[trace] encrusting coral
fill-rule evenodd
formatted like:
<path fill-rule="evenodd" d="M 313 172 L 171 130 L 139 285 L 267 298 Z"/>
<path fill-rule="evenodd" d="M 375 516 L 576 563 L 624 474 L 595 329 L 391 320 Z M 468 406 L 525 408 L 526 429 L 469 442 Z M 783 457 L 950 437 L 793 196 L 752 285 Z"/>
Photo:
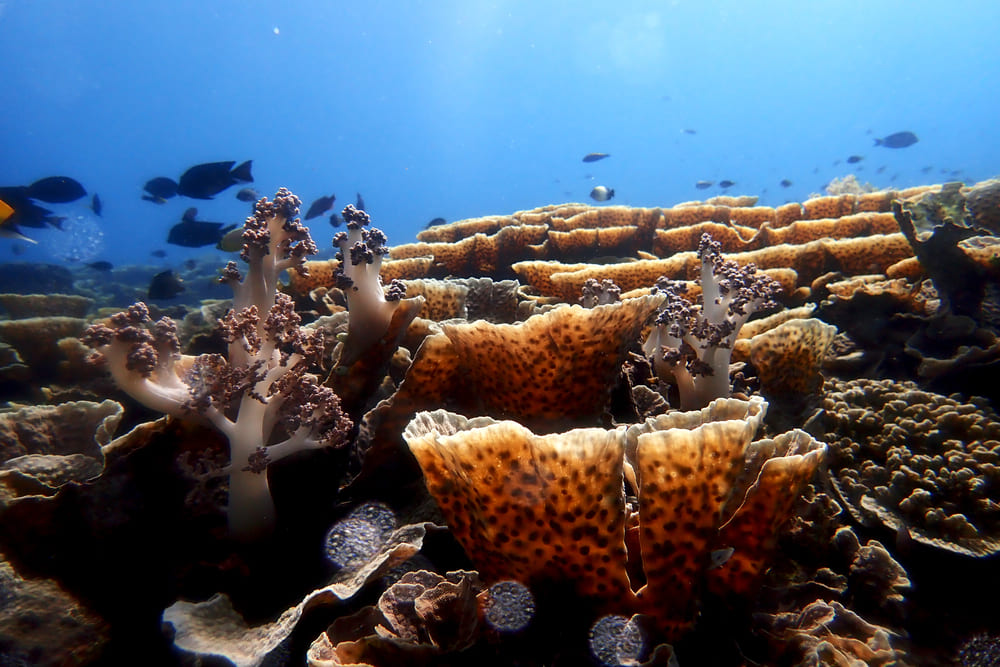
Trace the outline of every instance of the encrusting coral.
<path fill-rule="evenodd" d="M 100 354 L 119 387 L 148 407 L 177 417 L 202 416 L 227 436 L 230 446 L 228 518 L 231 534 L 242 539 L 255 539 L 272 531 L 276 515 L 265 472 L 269 464 L 301 450 L 340 444 L 351 426 L 334 391 L 320 385 L 308 369 L 322 358 L 322 340 L 319 334 L 300 327 L 300 316 L 294 311 L 291 298 L 277 291 L 279 274 L 286 269 L 300 269 L 306 257 L 317 252 L 308 231 L 297 219 L 299 199 L 282 188 L 271 203 L 265 198 L 257 202 L 255 212 L 244 224 L 242 259 L 249 265 L 245 278 L 230 261 L 221 278 L 234 289 L 233 307 L 220 322 L 228 348 L 228 358 L 217 354 L 194 356 L 180 355 L 175 322 L 165 317 L 152 324 L 146 305 L 140 302 L 110 318 L 109 325 L 93 324 L 82 338 Z"/>

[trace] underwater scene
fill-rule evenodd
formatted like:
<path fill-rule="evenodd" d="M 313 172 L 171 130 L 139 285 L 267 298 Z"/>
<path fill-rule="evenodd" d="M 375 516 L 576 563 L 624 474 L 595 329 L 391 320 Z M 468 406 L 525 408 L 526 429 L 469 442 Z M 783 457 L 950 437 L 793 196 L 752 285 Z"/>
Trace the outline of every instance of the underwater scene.
<path fill-rule="evenodd" d="M 651 2 L 403 1 L 278 3 L 273 0 L 69 3 L 64 0 L 0 0 L 0 70 L 6 91 L 0 122 L 0 667 L 53 666 L 782 666 L 998 666 L 1000 659 L 1000 140 L 997 128 L 1000 4 L 983 2 Z"/>

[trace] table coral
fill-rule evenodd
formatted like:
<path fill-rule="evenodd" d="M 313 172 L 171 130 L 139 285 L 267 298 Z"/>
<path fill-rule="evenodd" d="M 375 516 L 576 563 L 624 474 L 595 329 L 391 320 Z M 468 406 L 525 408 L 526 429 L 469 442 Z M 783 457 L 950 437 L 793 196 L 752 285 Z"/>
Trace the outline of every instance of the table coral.
<path fill-rule="evenodd" d="M 487 582 L 512 578 L 532 588 L 567 584 L 598 613 L 650 613 L 668 636 L 681 636 L 694 622 L 704 578 L 712 565 L 712 552 L 735 545 L 747 549 L 747 560 L 726 574 L 752 580 L 761 572 L 776 531 L 788 516 L 791 503 L 822 458 L 824 447 L 803 433 L 782 436 L 782 442 L 749 447 L 766 409 L 764 402 L 722 399 L 700 411 L 666 414 L 631 427 L 608 430 L 591 428 L 538 436 L 519 424 L 480 417 L 472 419 L 444 411 L 417 414 L 403 435 L 422 469 L 428 489 L 440 505 L 452 531 Z M 621 486 L 624 477 L 638 498 L 637 509 L 632 509 Z M 735 535 L 757 533 L 758 547 Z M 755 553 L 762 562 L 750 566 Z M 734 526 L 728 537 L 723 525 Z"/>

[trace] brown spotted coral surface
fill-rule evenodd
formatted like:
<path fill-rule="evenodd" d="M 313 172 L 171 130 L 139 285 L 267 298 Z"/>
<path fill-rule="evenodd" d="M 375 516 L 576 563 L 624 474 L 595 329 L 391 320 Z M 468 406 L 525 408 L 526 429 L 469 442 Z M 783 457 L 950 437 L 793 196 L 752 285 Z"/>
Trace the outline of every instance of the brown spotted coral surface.
<path fill-rule="evenodd" d="M 442 411 L 418 414 L 403 435 L 423 470 L 427 487 L 439 504 L 453 533 L 487 581 L 514 578 L 530 586 L 569 579 L 580 596 L 606 604 L 629 594 L 629 583 L 625 571 L 625 500 L 622 486 L 623 430 L 578 429 L 562 434 L 537 436 L 515 422 L 499 422 L 486 418 L 469 419 Z"/>

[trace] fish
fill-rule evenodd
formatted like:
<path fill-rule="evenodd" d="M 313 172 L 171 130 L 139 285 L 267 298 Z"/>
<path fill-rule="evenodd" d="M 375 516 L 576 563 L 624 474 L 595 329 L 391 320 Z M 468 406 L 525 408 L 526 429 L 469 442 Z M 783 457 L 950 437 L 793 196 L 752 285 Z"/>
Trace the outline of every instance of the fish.
<path fill-rule="evenodd" d="M 712 551 L 710 554 L 708 570 L 713 570 L 718 568 L 725 564 L 731 557 L 736 550 L 732 547 L 727 547 Z"/>
<path fill-rule="evenodd" d="M 15 211 L 12 207 L 2 200 L 0 200 L 0 237 L 7 238 L 17 239 L 36 244 L 37 242 L 21 233 L 14 223 L 10 222 L 14 215 Z"/>
<path fill-rule="evenodd" d="M 144 183 L 143 190 L 147 193 L 142 196 L 143 200 L 150 201 L 159 204 L 164 204 L 166 200 L 176 196 L 178 188 L 178 184 L 170 178 L 164 177 L 156 177 Z"/>
<path fill-rule="evenodd" d="M 337 212 L 333 212 L 329 217 L 329 223 L 334 227 L 339 227 L 342 223 L 343 225 L 343 221 Z"/>
<path fill-rule="evenodd" d="M 714 185 L 713 181 L 704 180 L 700 180 L 695 183 L 695 187 L 698 189 L 706 189 Z"/>
<path fill-rule="evenodd" d="M 863 156 L 855 155 L 851 155 L 845 160 L 849 164 L 856 164 L 860 162 L 864 159 Z"/>
<path fill-rule="evenodd" d="M 895 149 L 908 147 L 918 142 L 918 138 L 913 132 L 907 131 L 903 131 L 894 133 L 883 138 L 878 138 L 874 139 L 874 145 Z"/>
<path fill-rule="evenodd" d="M 328 196 L 323 196 L 314 201 L 309 207 L 304 218 L 306 221 L 324 214 L 331 209 L 335 201 L 335 195 Z"/>
<path fill-rule="evenodd" d="M 28 188 L 24 186 L 0 186 L 0 199 L 13 209 L 13 214 L 9 216 L 9 225 L 42 228 L 49 226 L 59 226 L 61 219 L 50 210 L 40 206 L 33 201 L 28 194 Z"/>
<path fill-rule="evenodd" d="M 103 204 L 98 194 L 95 193 L 92 195 L 90 208 L 97 216 L 101 216 L 103 209 Z"/>
<path fill-rule="evenodd" d="M 607 153 L 600 153 L 596 152 L 594 153 L 590 153 L 584 156 L 582 160 L 584 163 L 595 162 L 611 156 Z"/>
<path fill-rule="evenodd" d="M 159 258 L 164 258 L 167 256 L 167 252 L 162 249 L 158 249 L 150 252 L 151 256 Z"/>
<path fill-rule="evenodd" d="M 360 193 L 356 193 L 356 198 L 355 209 L 359 211 L 365 211 L 365 202 Z"/>
<path fill-rule="evenodd" d="M 602 185 L 594 187 L 590 193 L 591 198 L 597 201 L 606 201 L 611 199 L 615 196 L 615 191 Z"/>
<path fill-rule="evenodd" d="M 236 226 L 221 237 L 216 245 L 217 249 L 227 252 L 240 252 L 245 244 L 243 237 L 244 230 L 244 226 Z"/>
<path fill-rule="evenodd" d="M 27 187 L 27 194 L 30 198 L 49 203 L 67 203 L 78 200 L 86 195 L 86 191 L 78 181 L 66 176 L 53 176 L 38 180 Z"/>
<path fill-rule="evenodd" d="M 253 178 L 251 173 L 252 159 L 242 163 L 234 168 L 235 161 L 226 161 L 200 164 L 187 169 L 181 176 L 178 182 L 177 194 L 195 199 L 209 199 L 235 184 L 241 182 L 253 182 Z"/>
<path fill-rule="evenodd" d="M 181 221 L 173 226 L 168 233 L 167 243 L 184 247 L 200 247 L 219 244 L 225 235 L 236 228 L 235 224 L 226 226 L 225 223 L 200 221 L 196 220 L 197 208 L 189 208 L 184 214 Z"/>
<path fill-rule="evenodd" d="M 788 179 L 784 179 L 780 181 L 780 185 L 785 188 L 787 188 L 793 185 L 792 181 Z"/>
<path fill-rule="evenodd" d="M 239 190 L 236 195 L 236 199 L 245 202 L 255 202 L 261 198 L 259 194 L 254 188 L 246 187 Z"/>
<path fill-rule="evenodd" d="M 426 224 L 424 228 L 429 229 L 430 227 L 443 225 L 447 224 L 445 219 L 441 217 L 435 217 Z"/>
<path fill-rule="evenodd" d="M 687 128 L 682 131 L 686 134 L 692 135 L 696 135 L 697 131 L 691 128 Z"/>
<path fill-rule="evenodd" d="M 881 174 L 885 172 L 886 168 L 886 166 L 885 165 L 881 165 L 876 171 L 877 174 Z"/>
<path fill-rule="evenodd" d="M 726 189 L 731 187 L 736 184 L 735 183 L 734 181 L 730 180 L 723 180 L 719 182 L 719 186 L 724 189 Z"/>
<path fill-rule="evenodd" d="M 147 292 L 147 296 L 149 300 L 162 300 L 171 299 L 175 297 L 186 289 L 181 278 L 172 270 L 168 270 L 152 276 Z"/>
<path fill-rule="evenodd" d="M 92 262 L 85 264 L 85 266 L 96 271 L 103 272 L 110 272 L 113 268 L 113 264 L 110 262 L 101 260 L 99 261 Z"/>

